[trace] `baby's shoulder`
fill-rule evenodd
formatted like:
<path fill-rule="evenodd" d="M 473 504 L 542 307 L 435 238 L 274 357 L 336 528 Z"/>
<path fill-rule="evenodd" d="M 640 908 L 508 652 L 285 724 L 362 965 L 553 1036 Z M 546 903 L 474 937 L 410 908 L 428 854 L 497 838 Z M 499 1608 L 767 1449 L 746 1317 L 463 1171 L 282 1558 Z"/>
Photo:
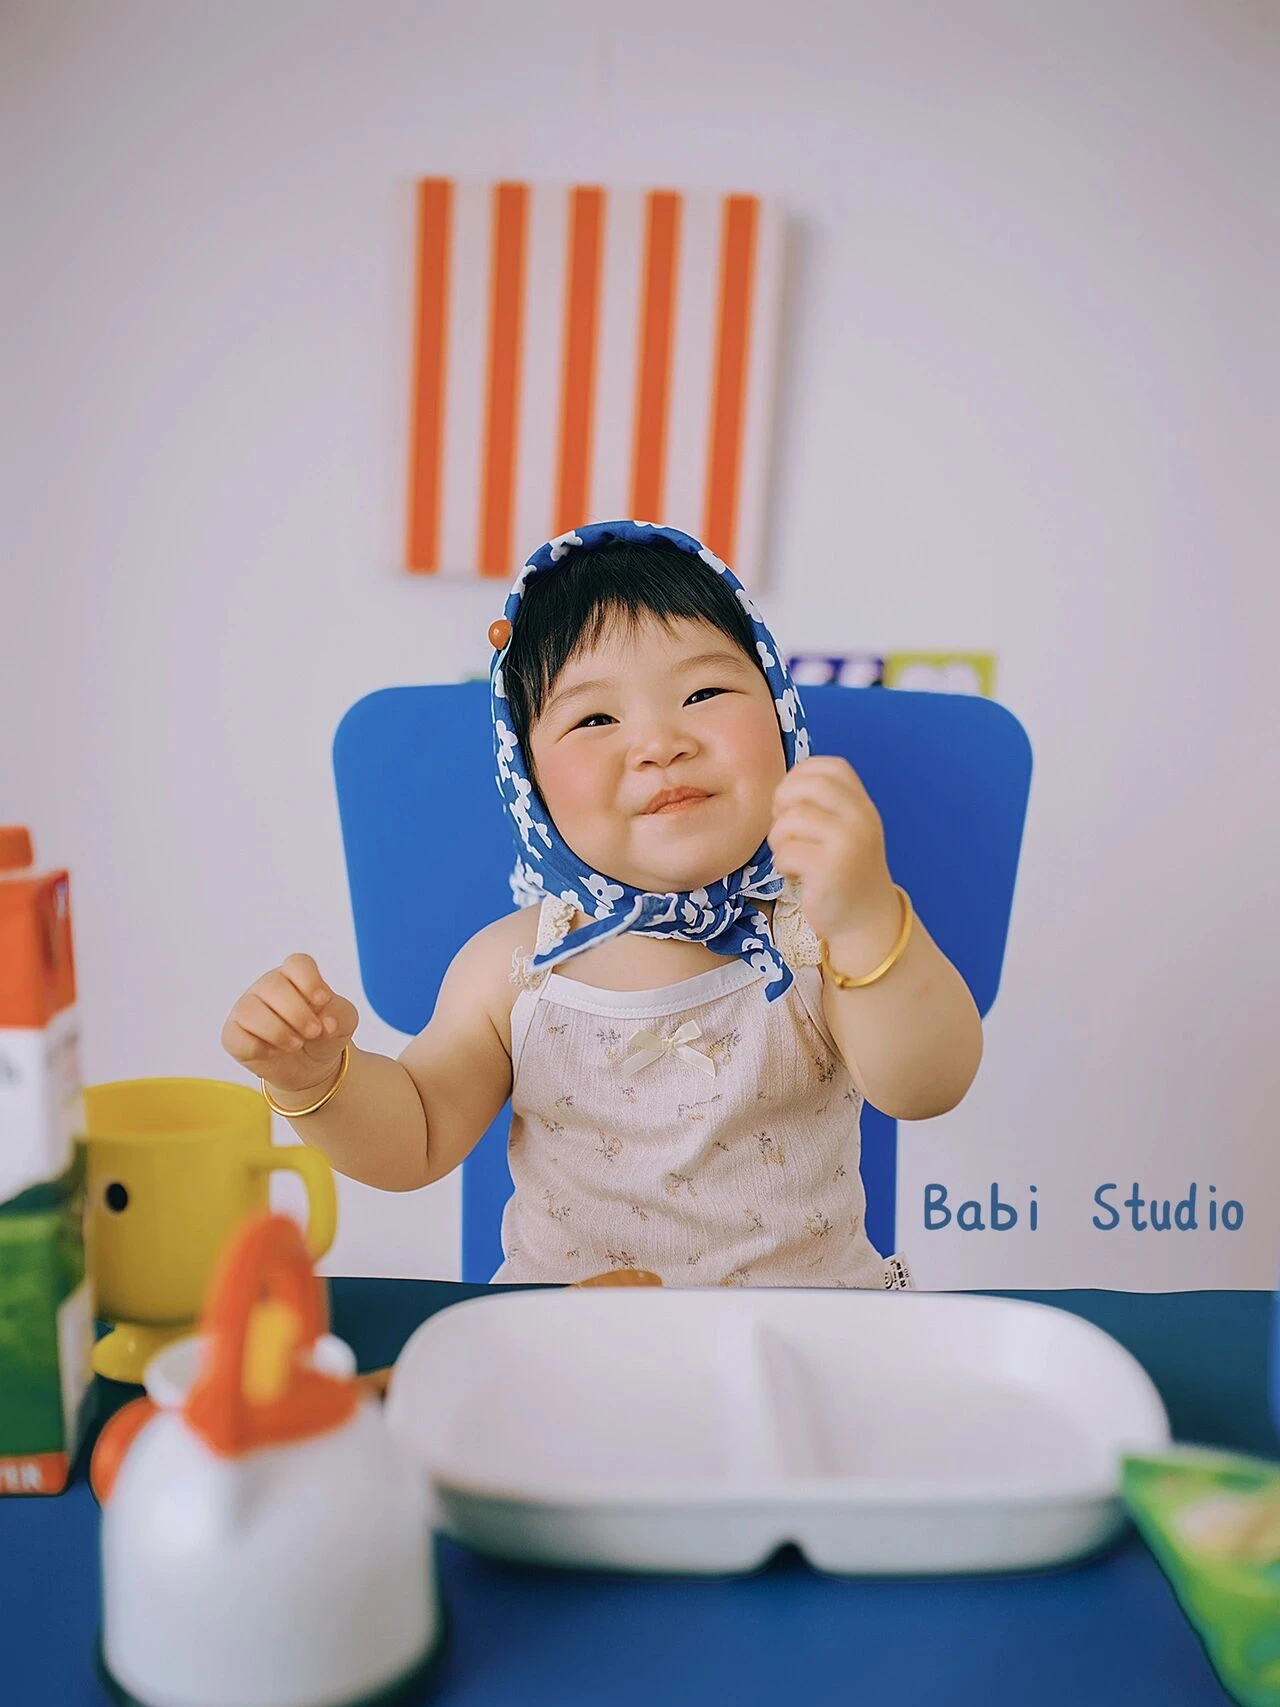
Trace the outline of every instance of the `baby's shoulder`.
<path fill-rule="evenodd" d="M 503 916 L 478 930 L 455 954 L 449 966 L 438 994 L 433 1021 L 469 1023 L 467 1016 L 486 1015 L 505 1046 L 509 1045 L 511 1013 L 518 990 L 512 983 L 512 967 L 533 950 L 536 943 L 538 908 L 534 907 Z"/>
<path fill-rule="evenodd" d="M 503 915 L 482 929 L 473 941 L 484 941 L 487 950 L 509 970 L 512 955 L 517 951 L 532 953 L 536 944 L 539 923 L 540 907 L 534 904 Z"/>
<path fill-rule="evenodd" d="M 509 1013 L 518 990 L 512 983 L 513 966 L 521 964 L 536 948 L 540 907 L 533 905 L 501 916 L 477 932 L 459 952 L 458 961 L 465 960 L 484 987 L 492 1005 Z"/>

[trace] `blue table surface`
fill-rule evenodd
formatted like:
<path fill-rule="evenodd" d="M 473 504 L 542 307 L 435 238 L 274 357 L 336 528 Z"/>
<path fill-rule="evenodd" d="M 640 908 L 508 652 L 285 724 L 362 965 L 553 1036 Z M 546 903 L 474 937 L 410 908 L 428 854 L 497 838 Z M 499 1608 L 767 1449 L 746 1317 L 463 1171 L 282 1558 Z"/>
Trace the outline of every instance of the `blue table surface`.
<path fill-rule="evenodd" d="M 928 1580 L 862 1580 L 822 1577 L 786 1550 L 760 1573 L 732 1579 L 646 1578 L 519 1567 L 487 1561 L 442 1540 L 437 1551 L 449 1638 L 422 1699 L 446 1707 L 586 1707 L 675 1707 L 732 1700 L 736 1707 L 764 1707 L 801 1698 L 807 1703 L 1030 1704 L 1049 1707 L 1221 1704 L 1228 1700 L 1150 1555 L 1132 1533 L 1107 1555 L 1064 1571 L 1004 1577 Z M 1140 1294 L 1075 1291 L 1007 1294 L 1064 1307 L 1104 1328 L 1139 1357 L 1163 1395 L 1176 1437 L 1275 1457 L 1280 1450 L 1267 1411 L 1266 1380 L 1271 1298 L 1263 1292 Z M 109 1707 L 92 1665 L 98 1618 L 97 1508 L 84 1481 L 83 1456 L 72 1488 L 56 1499 L 0 1499 L 0 1703 L 20 1707 Z M 391 1363 L 416 1325 L 441 1308 L 492 1289 L 444 1282 L 338 1279 L 331 1286 L 334 1331 L 353 1345 L 364 1369 Z M 94 1399 L 98 1422 L 134 1391 L 99 1382 Z"/>

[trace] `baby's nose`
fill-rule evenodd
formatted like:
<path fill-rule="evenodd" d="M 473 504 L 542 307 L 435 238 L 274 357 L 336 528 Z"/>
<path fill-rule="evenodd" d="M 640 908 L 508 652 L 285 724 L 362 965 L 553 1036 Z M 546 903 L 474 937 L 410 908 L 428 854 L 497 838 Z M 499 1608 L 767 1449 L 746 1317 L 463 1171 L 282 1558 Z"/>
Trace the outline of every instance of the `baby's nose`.
<path fill-rule="evenodd" d="M 696 742 L 688 731 L 673 723 L 655 721 L 638 735 L 633 747 L 633 762 L 666 765 L 676 758 L 687 755 L 695 750 Z"/>

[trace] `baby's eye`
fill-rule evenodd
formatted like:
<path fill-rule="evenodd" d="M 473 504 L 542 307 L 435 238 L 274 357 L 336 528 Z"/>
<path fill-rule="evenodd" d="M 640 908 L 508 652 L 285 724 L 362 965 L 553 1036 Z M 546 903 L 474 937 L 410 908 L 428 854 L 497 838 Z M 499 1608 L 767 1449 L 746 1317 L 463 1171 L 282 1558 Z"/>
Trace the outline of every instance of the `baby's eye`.
<path fill-rule="evenodd" d="M 586 728 L 594 726 L 601 726 L 606 723 L 615 720 L 607 714 L 597 712 L 581 720 L 574 728 Z"/>
<path fill-rule="evenodd" d="M 690 696 L 686 703 L 693 703 L 699 700 L 703 695 L 720 695 L 729 690 L 718 687 L 710 687 L 698 690 Z"/>

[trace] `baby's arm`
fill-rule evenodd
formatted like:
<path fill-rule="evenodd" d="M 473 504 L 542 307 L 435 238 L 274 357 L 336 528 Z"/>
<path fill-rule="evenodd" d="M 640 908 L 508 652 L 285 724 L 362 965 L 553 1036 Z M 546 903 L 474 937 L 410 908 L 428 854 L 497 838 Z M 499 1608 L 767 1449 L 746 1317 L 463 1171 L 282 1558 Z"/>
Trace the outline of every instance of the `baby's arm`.
<path fill-rule="evenodd" d="M 444 976 L 430 1023 L 395 1059 L 351 1046 L 349 1070 L 337 1093 L 322 1109 L 291 1122 L 300 1139 L 324 1153 L 339 1173 L 384 1190 L 410 1191 L 433 1182 L 457 1167 L 482 1136 L 510 1094 L 512 1079 L 509 1051 L 509 999 L 503 997 L 510 957 L 508 920 L 480 931 L 460 950 Z M 282 1108 L 306 1107 L 315 1095 L 270 1089 Z"/>
<path fill-rule="evenodd" d="M 905 949 L 886 975 L 864 988 L 841 989 L 823 977 L 823 1009 L 833 1036 L 857 1086 L 874 1106 L 896 1120 L 921 1120 L 945 1113 L 959 1104 L 976 1075 L 983 1049 L 981 1020 L 967 985 L 916 917 Z M 875 967 L 893 946 L 903 918 L 897 893 L 890 887 L 883 910 L 846 935 L 832 938 L 828 946 L 831 963 L 858 975 Z"/>
<path fill-rule="evenodd" d="M 844 758 L 823 755 L 806 758 L 789 772 L 774 794 L 775 819 L 768 835 L 778 869 L 801 882 L 803 914 L 828 948 L 822 1003 L 833 1037 L 858 1087 L 874 1106 L 899 1121 L 924 1119 L 949 1111 L 966 1095 L 982 1055 L 981 1019 L 964 980 L 916 919 L 896 960 L 888 958 L 907 919 L 887 866 L 883 828 L 878 811 L 857 774 Z M 837 986 L 836 972 L 851 980 L 863 979 L 881 967 L 873 982 Z"/>

